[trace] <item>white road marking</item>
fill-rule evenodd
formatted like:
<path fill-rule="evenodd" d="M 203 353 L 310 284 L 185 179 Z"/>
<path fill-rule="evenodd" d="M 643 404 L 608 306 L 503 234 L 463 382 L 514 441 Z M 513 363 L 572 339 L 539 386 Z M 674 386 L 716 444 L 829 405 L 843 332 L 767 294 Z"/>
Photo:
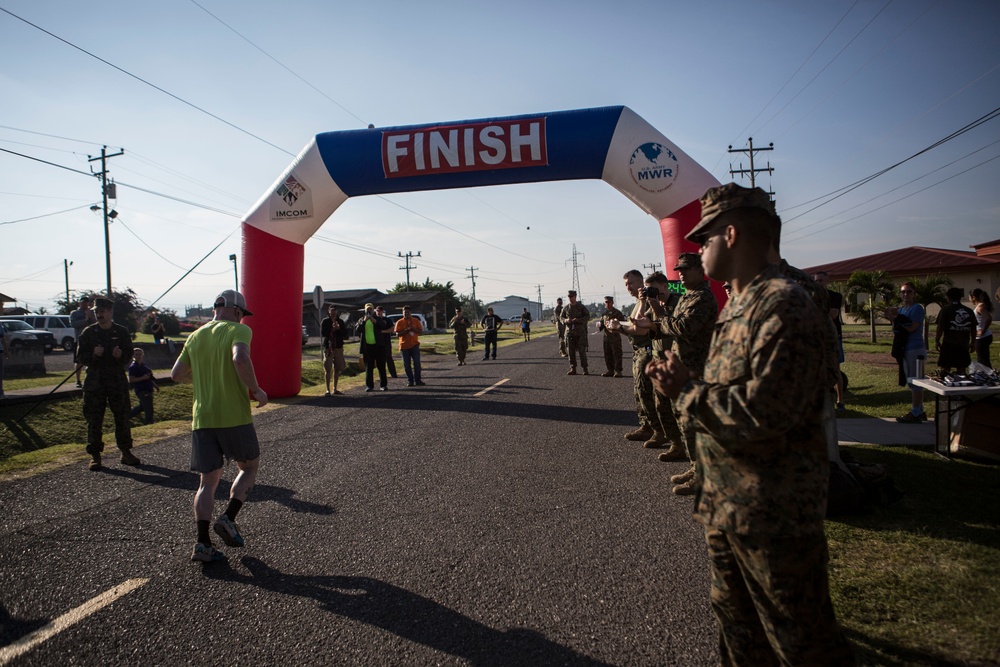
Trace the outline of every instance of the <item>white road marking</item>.
<path fill-rule="evenodd" d="M 510 380 L 510 378 L 506 378 L 475 394 L 474 393 L 474 397 L 479 397 L 502 385 Z"/>
<path fill-rule="evenodd" d="M 50 623 L 5 647 L 0 647 L 0 667 L 44 642 L 64 630 L 79 622 L 120 598 L 148 582 L 149 578 L 138 578 L 128 580 L 117 586 L 97 596 L 57 618 Z"/>

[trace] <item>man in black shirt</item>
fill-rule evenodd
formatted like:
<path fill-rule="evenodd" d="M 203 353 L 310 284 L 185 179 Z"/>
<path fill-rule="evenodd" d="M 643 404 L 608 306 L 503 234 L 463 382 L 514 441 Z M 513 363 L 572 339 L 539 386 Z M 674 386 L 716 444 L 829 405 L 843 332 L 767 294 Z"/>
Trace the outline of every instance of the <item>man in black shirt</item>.
<path fill-rule="evenodd" d="M 326 391 L 326 396 L 331 396 L 331 375 L 333 386 L 332 394 L 337 395 L 343 394 L 337 389 L 340 373 L 347 368 L 343 349 L 347 333 L 345 324 L 340 321 L 336 306 L 329 304 L 327 308 L 328 317 L 321 322 L 321 333 L 324 356 L 324 364 Z"/>
<path fill-rule="evenodd" d="M 487 314 L 481 320 L 480 324 L 485 331 L 484 336 L 484 355 L 483 360 L 487 360 L 490 356 L 490 347 L 492 344 L 492 359 L 496 360 L 498 331 L 503 325 L 503 319 L 495 314 L 492 307 L 487 309 Z"/>

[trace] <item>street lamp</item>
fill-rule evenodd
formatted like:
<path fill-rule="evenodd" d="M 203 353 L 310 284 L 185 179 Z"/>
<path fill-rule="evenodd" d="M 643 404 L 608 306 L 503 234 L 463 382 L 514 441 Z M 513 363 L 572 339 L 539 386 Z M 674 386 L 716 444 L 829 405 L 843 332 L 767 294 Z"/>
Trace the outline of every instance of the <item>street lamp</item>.
<path fill-rule="evenodd" d="M 237 265 L 237 254 L 229 254 L 229 260 L 232 261 L 234 270 L 235 290 L 239 292 L 239 287 Z"/>

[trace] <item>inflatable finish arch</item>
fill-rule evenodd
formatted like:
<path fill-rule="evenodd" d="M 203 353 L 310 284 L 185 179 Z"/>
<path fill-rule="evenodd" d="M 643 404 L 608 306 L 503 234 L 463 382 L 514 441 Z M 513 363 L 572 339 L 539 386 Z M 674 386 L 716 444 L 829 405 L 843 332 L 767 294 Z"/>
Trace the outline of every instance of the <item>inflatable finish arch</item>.
<path fill-rule="evenodd" d="M 252 353 L 259 380 L 269 395 L 276 397 L 296 396 L 300 389 L 304 242 L 351 196 L 576 179 L 603 179 L 659 221 L 668 269 L 679 252 L 696 249 L 682 238 L 700 218 L 699 196 L 719 181 L 626 106 L 607 107 L 445 123 L 332 132 L 317 135 L 248 213 L 242 223 L 242 289 L 255 315 L 247 320 L 254 330 Z"/>

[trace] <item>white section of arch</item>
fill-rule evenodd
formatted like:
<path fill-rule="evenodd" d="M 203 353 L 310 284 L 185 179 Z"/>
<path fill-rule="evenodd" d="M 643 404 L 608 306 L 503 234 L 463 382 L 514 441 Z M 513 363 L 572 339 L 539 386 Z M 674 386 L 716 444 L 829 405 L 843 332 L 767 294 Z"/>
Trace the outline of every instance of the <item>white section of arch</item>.
<path fill-rule="evenodd" d="M 693 201 L 697 200 L 710 188 L 719 184 L 717 179 L 655 128 L 629 108 L 625 106 L 618 121 L 606 158 L 602 178 L 643 210 L 659 220 L 672 214 Z M 629 161 L 634 151 L 641 145 L 650 142 L 660 143 L 677 156 L 680 173 L 672 186 L 661 192 L 653 192 L 640 188 L 630 174 Z"/>
<path fill-rule="evenodd" d="M 348 197 L 332 179 L 323 161 L 314 137 L 282 174 L 257 202 L 243 221 L 249 225 L 288 241 L 303 245 Z"/>

